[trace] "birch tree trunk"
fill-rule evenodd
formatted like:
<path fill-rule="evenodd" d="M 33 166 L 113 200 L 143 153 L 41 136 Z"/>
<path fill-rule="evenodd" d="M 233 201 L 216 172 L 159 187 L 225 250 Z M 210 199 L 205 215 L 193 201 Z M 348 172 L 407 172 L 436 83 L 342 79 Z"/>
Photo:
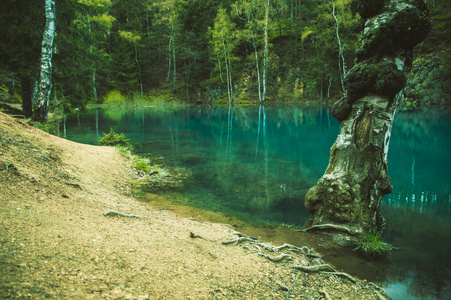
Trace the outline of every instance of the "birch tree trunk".
<path fill-rule="evenodd" d="M 42 122 L 46 122 L 48 113 L 49 100 L 52 87 L 52 83 L 51 79 L 52 75 L 52 51 L 55 34 L 55 0 L 45 0 L 45 12 L 46 20 L 42 43 L 40 69 L 40 79 L 39 90 L 35 105 L 35 109 L 33 119 Z"/>
<path fill-rule="evenodd" d="M 174 28 L 174 24 L 172 24 L 172 45 L 173 63 L 173 92 L 175 95 L 176 91 L 176 54 L 175 37 Z"/>
<path fill-rule="evenodd" d="M 97 104 L 98 101 L 96 85 L 96 71 L 94 67 L 92 70 L 92 77 L 93 93 L 94 100 Z"/>
<path fill-rule="evenodd" d="M 265 100 L 266 95 L 267 91 L 267 79 L 269 52 L 268 44 L 269 16 L 269 10 L 270 0 L 267 0 L 265 4 L 265 37 L 264 41 L 265 43 L 264 48 L 264 52 L 263 73 L 263 85 L 262 102 L 266 101 Z"/>
<path fill-rule="evenodd" d="M 138 56 L 137 46 L 135 45 L 134 44 L 135 56 L 135 61 L 137 65 L 139 74 L 140 90 L 140 96 L 143 97 L 143 90 L 142 75 L 142 71 L 139 63 Z"/>
<path fill-rule="evenodd" d="M 346 90 L 344 84 L 344 80 L 346 73 L 345 58 L 344 60 L 343 48 L 341 42 L 341 40 L 339 34 L 339 22 L 335 12 L 335 2 L 333 5 L 333 16 L 335 20 L 336 24 L 336 36 L 338 44 L 339 50 L 338 60 L 338 64 L 340 76 L 340 80 L 343 92 L 346 94 Z"/>
<path fill-rule="evenodd" d="M 428 11 L 422 0 L 417 1 L 413 4 L 407 0 L 376 1 L 372 7 L 367 5 L 361 0 L 357 5 L 357 9 L 362 18 L 367 19 L 356 50 L 357 63 L 346 76 L 345 81 L 347 96 L 335 103 L 331 111 L 341 124 L 341 131 L 331 149 L 329 165 L 321 179 L 308 192 L 305 198 L 305 205 L 311 216 L 306 226 L 312 228 L 330 228 L 341 230 L 347 234 L 358 235 L 375 230 L 382 230 L 384 221 L 380 209 L 381 200 L 384 195 L 392 192 L 392 184 L 387 172 L 388 165 L 387 156 L 392 126 L 397 106 L 403 99 L 403 90 L 411 61 L 412 48 L 424 39 L 430 28 Z M 347 237 L 344 241 L 353 241 Z"/>
<path fill-rule="evenodd" d="M 231 79 L 231 74 L 230 63 L 228 55 L 226 48 L 226 44 L 224 39 L 222 39 L 224 54 L 224 58 L 226 70 L 226 78 L 228 97 L 229 105 L 231 104 L 233 96 L 232 86 Z"/>
<path fill-rule="evenodd" d="M 173 37 L 171 33 L 170 41 L 169 39 L 168 52 L 168 67 L 167 82 L 169 83 L 171 71 L 171 64 L 172 60 L 171 49 Z"/>

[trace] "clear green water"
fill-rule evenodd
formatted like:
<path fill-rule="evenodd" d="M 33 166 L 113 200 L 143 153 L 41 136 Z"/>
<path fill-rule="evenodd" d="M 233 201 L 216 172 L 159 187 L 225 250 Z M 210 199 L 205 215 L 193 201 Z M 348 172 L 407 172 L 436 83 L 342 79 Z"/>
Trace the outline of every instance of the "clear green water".
<path fill-rule="evenodd" d="M 161 191 L 167 196 L 180 200 L 189 205 L 233 215 L 258 225 L 275 222 L 303 225 L 308 218 L 303 202 L 305 194 L 321 176 L 327 166 L 330 148 L 339 131 L 339 124 L 328 112 L 327 108 L 313 107 L 278 106 L 274 107 L 236 107 L 232 109 L 212 107 L 196 107 L 176 112 L 160 112 L 149 109 L 131 112 L 100 111 L 70 116 L 60 128 L 60 135 L 75 141 L 98 145 L 98 138 L 111 127 L 117 132 L 123 132 L 134 143 L 136 152 L 148 156 L 157 163 L 163 161 L 170 167 L 187 169 L 192 175 L 183 188 Z M 451 299 L 450 271 L 451 267 L 451 138 L 451 119 L 446 113 L 421 111 L 398 113 L 395 120 L 389 152 L 389 171 L 394 187 L 394 192 L 383 199 L 383 212 L 388 222 L 384 237 L 398 248 L 389 258 L 393 266 L 386 283 L 388 292 L 396 299 Z"/>

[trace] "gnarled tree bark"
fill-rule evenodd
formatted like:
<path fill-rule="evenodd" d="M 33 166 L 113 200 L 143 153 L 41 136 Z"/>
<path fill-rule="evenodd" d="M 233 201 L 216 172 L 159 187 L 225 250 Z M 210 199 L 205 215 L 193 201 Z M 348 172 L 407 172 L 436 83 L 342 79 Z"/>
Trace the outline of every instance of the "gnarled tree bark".
<path fill-rule="evenodd" d="M 403 100 L 403 89 L 406 83 L 406 75 L 411 64 L 413 47 L 424 39 L 430 29 L 429 14 L 423 0 L 358 0 L 354 4 L 365 23 L 356 52 L 357 59 L 356 64 L 346 75 L 345 82 L 347 96 L 336 102 L 332 109 L 332 113 L 341 122 L 341 131 L 331 149 L 329 165 L 321 179 L 308 192 L 305 199 L 305 205 L 311 216 L 306 227 L 324 224 L 340 225 L 336 228 L 345 227 L 354 235 L 382 229 L 384 220 L 380 211 L 381 200 L 384 195 L 392 192 L 392 184 L 387 172 L 387 159 L 390 136 L 397 105 Z"/>
<path fill-rule="evenodd" d="M 48 113 L 49 100 L 52 87 L 52 83 L 51 79 L 52 75 L 52 65 L 53 43 L 55 35 L 55 0 L 45 0 L 45 12 L 46 20 L 42 43 L 41 51 L 40 74 L 39 90 L 35 105 L 35 109 L 33 119 L 39 121 L 46 122 Z"/>

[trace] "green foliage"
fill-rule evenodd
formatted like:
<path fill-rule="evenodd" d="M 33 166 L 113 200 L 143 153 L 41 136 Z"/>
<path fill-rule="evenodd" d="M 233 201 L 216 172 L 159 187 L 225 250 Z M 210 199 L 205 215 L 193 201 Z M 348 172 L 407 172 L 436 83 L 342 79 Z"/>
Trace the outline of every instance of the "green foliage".
<path fill-rule="evenodd" d="M 152 91 L 166 89 L 162 93 L 176 93 L 176 98 L 192 102 L 203 100 L 216 101 L 227 97 L 227 82 L 231 83 L 235 100 L 258 101 L 258 75 L 263 82 L 264 68 L 267 85 L 267 99 L 297 101 L 328 95 L 332 97 L 341 92 L 336 23 L 332 13 L 333 7 L 339 24 L 338 28 L 347 70 L 353 66 L 359 18 L 351 13 L 350 0 L 280 0 L 276 1 L 256 0 L 154 0 L 115 1 L 107 0 L 67 0 L 57 4 L 56 34 L 53 61 L 53 83 L 66 110 L 82 107 L 99 98 L 109 99 L 118 91 L 122 96 L 111 101 L 112 106 L 129 106 L 130 101 L 146 104 L 148 96 L 141 103 L 134 94 L 148 94 Z M 0 68 L 16 74 L 18 91 L 25 89 L 26 99 L 30 98 L 36 78 L 44 18 L 43 2 L 26 0 L 19 6 L 15 0 L 0 1 L 0 41 Z M 442 61 L 449 71 L 451 66 L 449 21 L 451 17 L 451 6 L 447 0 L 428 0 L 434 21 L 434 27 L 421 49 L 422 54 L 442 52 Z"/>
<path fill-rule="evenodd" d="M 108 107 L 118 107 L 125 106 L 127 103 L 127 98 L 123 95 L 122 95 L 120 91 L 115 90 L 111 90 L 104 98 L 104 105 Z"/>
<path fill-rule="evenodd" d="M 146 173 L 150 173 L 152 169 L 152 165 L 151 167 L 150 162 L 148 159 L 141 158 L 143 157 L 139 157 L 135 160 L 134 165 L 135 163 L 134 167 L 136 170 L 140 170 L 145 172 Z"/>
<path fill-rule="evenodd" d="M 106 114 L 111 118 L 119 121 L 126 112 L 126 110 L 140 110 L 147 107 L 151 107 L 157 111 L 176 111 L 187 107 L 188 104 L 177 99 L 174 94 L 160 93 L 155 92 L 142 97 L 138 94 L 134 94 L 127 97 L 122 94 L 117 90 L 113 90 L 106 95 L 104 99 L 104 105 L 106 109 Z"/>
<path fill-rule="evenodd" d="M 120 37 L 126 40 L 134 45 L 136 45 L 141 41 L 141 37 L 137 34 L 132 32 L 119 30 L 118 32 Z"/>
<path fill-rule="evenodd" d="M 360 237 L 360 239 L 356 248 L 354 248 L 355 251 L 359 251 L 366 255 L 370 256 L 374 256 L 383 255 L 394 248 L 390 245 L 382 240 L 381 233 L 376 231 L 371 232 L 366 234 Z"/>
<path fill-rule="evenodd" d="M 113 129 L 111 128 L 110 127 L 110 132 L 106 135 L 105 132 L 103 137 L 99 138 L 99 142 L 101 145 L 108 146 L 121 146 L 130 149 L 134 148 L 133 147 L 130 142 L 130 140 L 125 137 L 124 133 L 119 134 L 115 133 Z"/>

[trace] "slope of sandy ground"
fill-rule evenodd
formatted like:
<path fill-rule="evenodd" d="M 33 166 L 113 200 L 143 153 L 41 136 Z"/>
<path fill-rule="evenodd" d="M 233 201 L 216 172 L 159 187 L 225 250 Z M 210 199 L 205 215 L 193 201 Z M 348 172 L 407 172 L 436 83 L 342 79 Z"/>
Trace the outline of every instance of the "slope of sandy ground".
<path fill-rule="evenodd" d="M 275 249 L 257 241 L 243 239 L 227 244 L 222 243 L 238 237 L 231 226 L 199 221 L 192 218 L 181 218 L 167 211 L 154 209 L 148 204 L 138 201 L 130 196 L 129 185 L 136 175 L 125 158 L 121 157 L 114 148 L 79 144 L 50 135 L 0 112 L 0 298 L 41 299 L 45 298 L 62 299 L 384 299 L 388 297 L 375 285 L 347 277 L 343 274 L 298 271 L 293 265 L 312 267 L 325 263 L 307 248 L 291 248 Z M 110 210 L 136 215 L 140 218 L 103 215 Z M 261 253 L 281 260 L 272 262 Z"/>

